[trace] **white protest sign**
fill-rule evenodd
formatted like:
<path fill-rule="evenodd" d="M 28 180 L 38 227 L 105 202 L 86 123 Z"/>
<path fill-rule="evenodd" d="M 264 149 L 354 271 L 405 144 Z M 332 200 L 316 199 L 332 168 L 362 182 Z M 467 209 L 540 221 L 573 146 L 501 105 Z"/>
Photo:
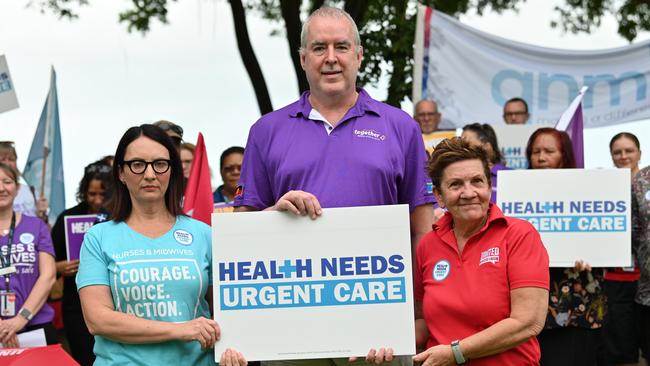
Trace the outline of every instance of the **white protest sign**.
<path fill-rule="evenodd" d="M 221 340 L 215 344 L 215 356 L 217 360 L 226 348 L 234 348 L 242 352 L 248 360 L 306 359 L 363 356 L 372 348 L 392 347 L 396 355 L 414 354 L 415 350 L 408 205 L 324 209 L 322 216 L 315 220 L 282 212 L 270 211 L 212 215 L 214 296 L 215 317 L 221 328 Z"/>
<path fill-rule="evenodd" d="M 629 169 L 590 170 L 576 169 L 543 169 L 539 170 L 522 170 L 498 171 L 499 193 L 497 203 L 505 215 L 528 220 L 539 232 L 549 254 L 551 267 L 573 267 L 576 260 L 583 260 L 595 267 L 622 267 L 631 266 L 630 174 Z"/>
<path fill-rule="evenodd" d="M 0 113 L 8 111 L 19 107 L 16 95 L 13 81 L 10 75 L 8 66 L 5 55 L 0 55 Z"/>
<path fill-rule="evenodd" d="M 536 129 L 546 126 L 540 125 L 516 125 L 494 124 L 492 126 L 495 131 L 500 149 L 503 157 L 503 163 L 508 167 L 512 169 L 527 169 L 528 165 L 526 157 L 526 146 L 529 138 Z"/>

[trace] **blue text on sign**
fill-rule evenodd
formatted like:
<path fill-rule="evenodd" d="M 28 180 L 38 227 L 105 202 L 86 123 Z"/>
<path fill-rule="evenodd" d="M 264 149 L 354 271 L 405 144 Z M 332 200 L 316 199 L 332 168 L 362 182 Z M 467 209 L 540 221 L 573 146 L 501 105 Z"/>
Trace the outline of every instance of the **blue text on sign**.
<path fill-rule="evenodd" d="M 221 285 L 220 290 L 221 299 L 220 304 L 221 310 L 239 310 L 273 308 L 353 305 L 366 304 L 401 303 L 406 301 L 405 281 L 404 277 L 392 277 L 390 278 L 308 281 L 255 284 L 243 284 Z"/>

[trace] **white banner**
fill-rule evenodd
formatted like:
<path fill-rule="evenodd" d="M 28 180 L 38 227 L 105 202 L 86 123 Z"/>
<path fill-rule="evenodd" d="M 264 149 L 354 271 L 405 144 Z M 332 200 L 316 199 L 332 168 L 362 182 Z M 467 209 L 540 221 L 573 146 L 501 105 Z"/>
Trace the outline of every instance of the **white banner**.
<path fill-rule="evenodd" d="M 19 107 L 16 95 L 13 81 L 11 77 L 5 55 L 0 55 L 0 113 L 8 111 Z"/>
<path fill-rule="evenodd" d="M 505 215 L 527 220 L 533 224 L 539 232 L 550 257 L 550 266 L 555 267 L 573 267 L 576 260 L 583 260 L 595 267 L 625 267 L 631 265 L 630 175 L 629 169 L 590 170 L 577 169 L 542 169 L 538 170 L 498 171 L 499 191 L 497 203 Z"/>
<path fill-rule="evenodd" d="M 531 124 L 555 124 L 583 85 L 590 87 L 583 99 L 584 127 L 589 128 L 618 124 L 650 117 L 650 97 L 648 93 L 648 83 L 650 76 L 650 40 L 619 48 L 593 51 L 579 51 L 544 48 L 512 41 L 485 33 L 464 25 L 457 20 L 433 9 L 420 6 L 417 25 L 413 91 L 413 100 L 428 99 L 436 100 L 443 117 L 459 127 L 471 122 L 502 123 L 503 106 L 507 100 L 513 97 L 520 97 L 528 102 Z"/>
<path fill-rule="evenodd" d="M 242 352 L 250 361 L 262 360 L 304 359 L 365 356 L 370 348 L 392 347 L 397 355 L 412 355 L 415 351 L 410 246 L 409 214 L 407 205 L 324 209 L 321 217 L 316 220 L 281 212 L 271 211 L 229 214 L 213 214 L 213 263 L 215 320 L 220 323 L 222 337 L 215 345 L 216 361 L 226 348 L 234 348 Z"/>
<path fill-rule="evenodd" d="M 526 157 L 526 148 L 529 138 L 535 130 L 543 126 L 535 125 L 514 125 L 496 124 L 492 126 L 494 128 L 502 155 L 504 164 L 512 169 L 527 169 L 528 165 Z"/>

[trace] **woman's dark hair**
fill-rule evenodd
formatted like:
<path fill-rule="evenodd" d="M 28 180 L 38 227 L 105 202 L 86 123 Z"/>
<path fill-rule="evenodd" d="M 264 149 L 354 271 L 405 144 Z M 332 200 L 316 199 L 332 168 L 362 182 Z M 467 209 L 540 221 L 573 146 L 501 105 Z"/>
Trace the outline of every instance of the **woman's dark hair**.
<path fill-rule="evenodd" d="M 112 219 L 116 221 L 125 221 L 129 216 L 132 209 L 132 204 L 128 190 L 125 184 L 120 183 L 120 170 L 129 168 L 124 165 L 124 158 L 128 145 L 141 136 L 144 136 L 163 145 L 168 151 L 170 158 L 170 175 L 169 184 L 165 196 L 165 203 L 168 211 L 172 216 L 184 215 L 180 204 L 183 193 L 183 172 L 179 154 L 174 144 L 168 135 L 159 127 L 149 124 L 144 124 L 129 128 L 121 138 L 115 153 L 115 158 L 112 170 L 115 189 L 113 197 L 109 205 Z"/>
<path fill-rule="evenodd" d="M 80 183 L 76 196 L 77 202 L 85 202 L 90 183 L 92 180 L 96 180 L 100 181 L 102 188 L 105 190 L 104 195 L 105 202 L 109 201 L 112 195 L 113 187 L 113 178 L 111 174 L 112 168 L 111 166 L 103 162 L 103 159 L 90 164 L 84 168 L 84 175 Z"/>
<path fill-rule="evenodd" d="M 470 131 L 474 132 L 482 143 L 486 143 L 490 145 L 493 151 L 493 154 L 491 163 L 493 164 L 502 163 L 502 155 L 498 143 L 497 137 L 495 132 L 493 128 L 488 124 L 473 123 L 464 126 L 462 131 Z"/>
<path fill-rule="evenodd" d="M 220 157 L 220 171 L 223 167 L 223 163 L 224 165 L 225 158 L 231 154 L 238 153 L 243 155 L 245 150 L 243 147 L 237 146 L 232 146 L 223 151 Z"/>
<path fill-rule="evenodd" d="M 114 155 L 106 155 L 104 156 L 95 163 L 102 163 L 104 164 L 112 167 L 114 159 Z"/>
<path fill-rule="evenodd" d="M 488 184 L 491 186 L 491 174 L 488 162 L 487 154 L 484 149 L 478 146 L 473 146 L 468 142 L 460 137 L 455 137 L 442 140 L 436 147 L 431 156 L 428 167 L 428 172 L 432 180 L 433 186 L 440 193 L 440 186 L 443 173 L 446 168 L 450 165 L 457 162 L 467 160 L 472 160 L 476 159 L 481 161 Z"/>
<path fill-rule="evenodd" d="M 540 135 L 547 134 L 552 136 L 558 143 L 562 157 L 562 164 L 561 168 L 567 169 L 576 168 L 576 164 L 570 137 L 566 132 L 557 130 L 554 128 L 548 127 L 544 127 L 536 130 L 529 138 L 526 149 L 526 156 L 528 164 L 528 169 L 533 169 L 531 162 L 532 150 L 534 142 Z"/>
<path fill-rule="evenodd" d="M 634 134 L 627 132 L 621 132 L 612 137 L 609 144 L 610 153 L 611 153 L 613 146 L 613 145 L 618 139 L 623 138 L 627 138 L 633 141 L 639 151 L 640 149 L 640 143 L 638 139 Z"/>

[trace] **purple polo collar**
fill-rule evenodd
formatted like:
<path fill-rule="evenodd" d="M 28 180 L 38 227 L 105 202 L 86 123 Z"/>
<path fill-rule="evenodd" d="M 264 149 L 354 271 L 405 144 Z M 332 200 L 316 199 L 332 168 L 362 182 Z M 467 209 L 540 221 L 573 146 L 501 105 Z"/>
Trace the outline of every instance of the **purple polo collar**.
<path fill-rule="evenodd" d="M 372 99 L 363 88 L 356 88 L 359 95 L 356 102 L 350 110 L 346 114 L 342 120 L 343 121 L 350 118 L 363 116 L 367 111 L 379 116 L 380 112 L 376 104 L 378 102 Z M 301 115 L 305 118 L 309 118 L 310 113 L 313 107 L 311 105 L 308 98 L 310 94 L 309 91 L 304 91 L 297 103 L 290 106 L 289 116 L 294 118 Z"/>

